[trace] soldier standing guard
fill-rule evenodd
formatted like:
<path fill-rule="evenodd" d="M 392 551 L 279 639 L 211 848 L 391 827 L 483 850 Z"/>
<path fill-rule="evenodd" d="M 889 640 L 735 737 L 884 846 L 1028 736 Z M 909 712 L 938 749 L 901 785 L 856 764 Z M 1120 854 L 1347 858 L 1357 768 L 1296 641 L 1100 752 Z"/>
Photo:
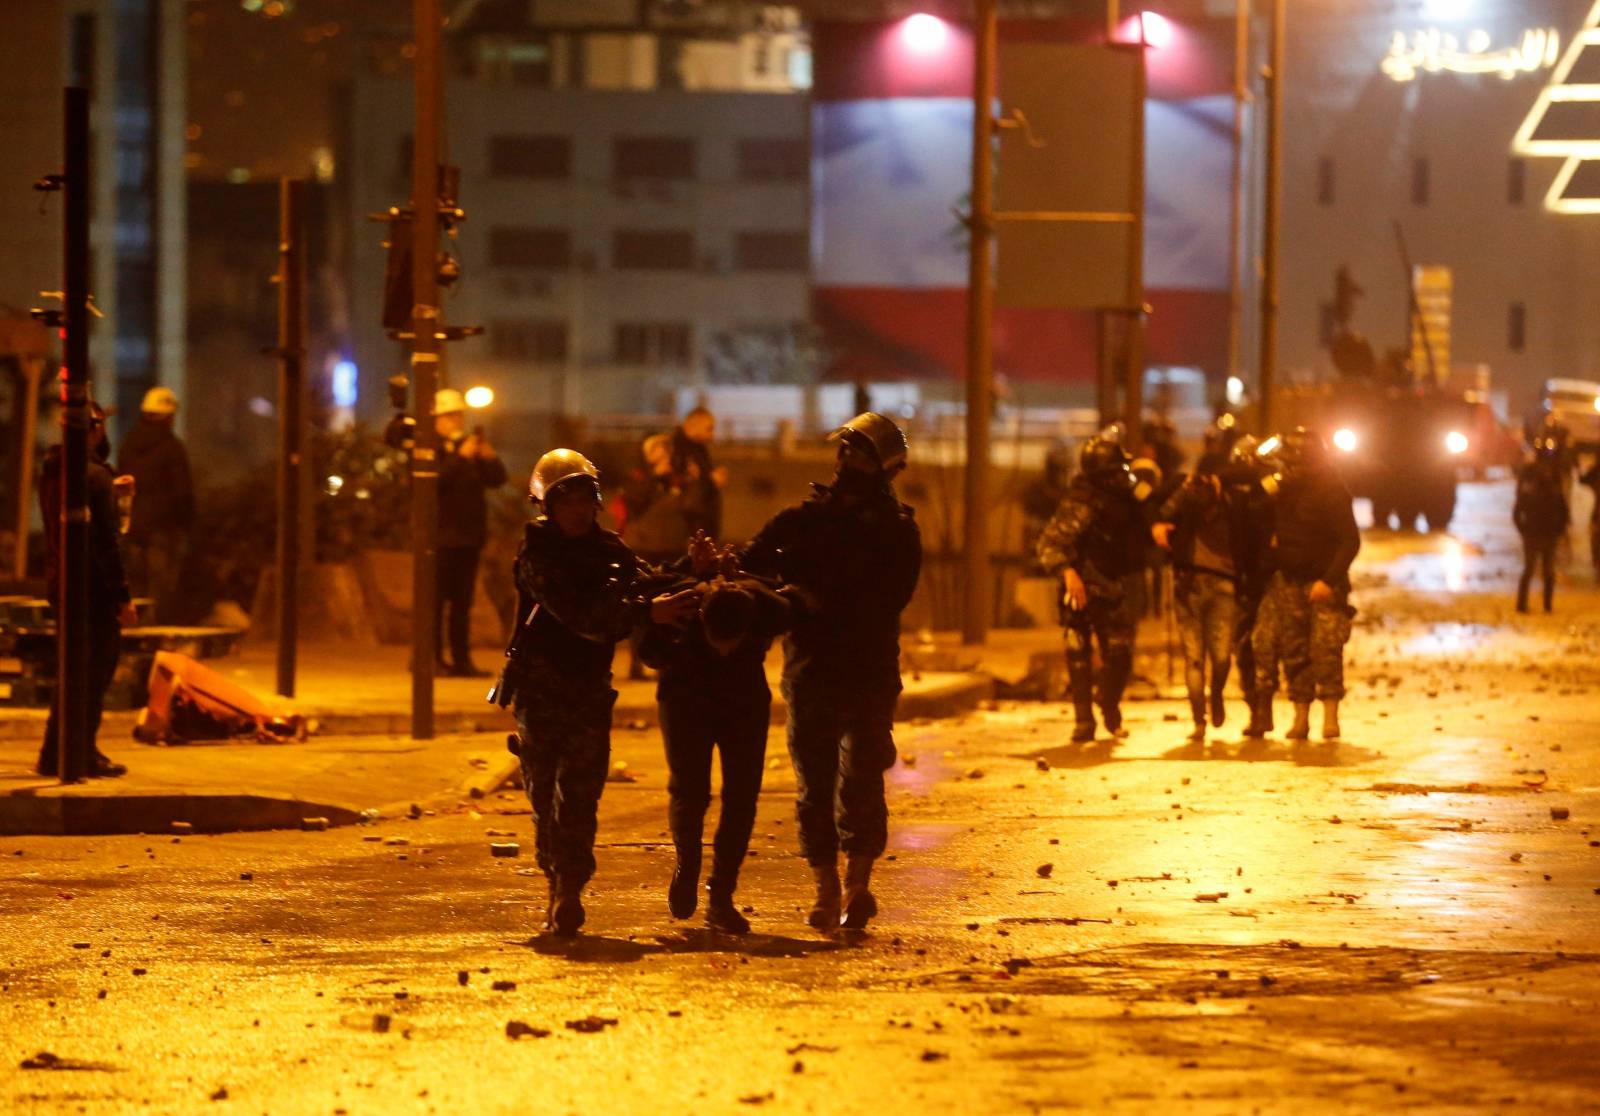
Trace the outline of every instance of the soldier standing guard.
<path fill-rule="evenodd" d="M 611 713 L 617 694 L 610 686 L 614 645 L 648 616 L 660 624 L 686 621 L 695 603 L 686 595 L 645 600 L 641 563 L 616 535 L 596 524 L 601 498 L 598 469 L 576 450 L 556 449 L 539 458 L 529 481 L 530 500 L 543 506 L 544 515 L 528 523 L 514 567 L 519 598 L 518 624 L 507 652 L 507 662 L 489 700 L 513 707 L 519 730 L 512 742 L 519 757 L 534 819 L 538 864 L 550 883 L 546 927 L 562 937 L 576 934 L 586 918 L 580 894 L 593 874 L 598 804 L 609 769 Z"/>
<path fill-rule="evenodd" d="M 812 497 L 777 513 L 750 543 L 741 563 L 749 573 L 780 579 L 803 597 L 807 608 L 786 638 L 782 690 L 788 706 L 788 743 L 797 778 L 797 816 L 801 849 L 815 876 L 816 896 L 807 924 L 820 931 L 864 928 L 878 910 L 869 886 L 872 867 L 887 845 L 884 775 L 896 758 L 891 725 L 901 684 L 899 668 L 900 615 L 913 596 L 921 566 L 920 535 L 910 508 L 897 501 L 891 482 L 905 468 L 908 446 L 903 432 L 887 417 L 866 411 L 829 436 L 839 447 L 833 484 L 815 484 Z M 842 896 L 837 862 L 841 848 L 848 860 Z"/>
<path fill-rule="evenodd" d="M 1131 671 L 1138 604 L 1129 588 L 1143 570 L 1143 557 L 1148 541 L 1144 505 L 1151 492 L 1132 475 L 1127 454 L 1116 440 L 1104 434 L 1087 440 L 1080 454 L 1080 471 L 1035 547 L 1040 568 L 1063 582 L 1061 614 L 1065 630 L 1067 667 L 1075 717 L 1073 742 L 1093 741 L 1096 731 L 1094 708 L 1097 698 L 1107 731 L 1123 736 L 1120 701 Z M 1097 689 L 1093 672 L 1093 651 L 1097 639 L 1103 663 Z"/>
<path fill-rule="evenodd" d="M 1296 719 L 1286 735 L 1291 740 L 1308 740 L 1310 703 L 1320 698 L 1323 704 L 1323 738 L 1334 741 L 1340 736 L 1339 705 L 1344 694 L 1343 649 L 1349 638 L 1354 610 L 1349 604 L 1349 569 L 1361 547 L 1350 493 L 1327 459 L 1327 448 L 1318 434 L 1298 427 L 1281 439 L 1282 481 L 1273 502 L 1273 537 L 1267 563 L 1271 572 L 1253 636 L 1257 675 L 1254 715 L 1248 735 L 1264 735 L 1272 730 L 1272 701 L 1278 686 L 1279 663 L 1286 677 Z"/>

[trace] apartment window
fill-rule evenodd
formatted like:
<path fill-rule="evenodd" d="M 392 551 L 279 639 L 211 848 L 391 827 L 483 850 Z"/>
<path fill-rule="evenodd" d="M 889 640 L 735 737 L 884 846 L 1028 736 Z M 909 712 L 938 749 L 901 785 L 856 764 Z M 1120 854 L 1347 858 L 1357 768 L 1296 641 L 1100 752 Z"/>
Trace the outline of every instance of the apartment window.
<path fill-rule="evenodd" d="M 615 138 L 613 148 L 614 176 L 620 178 L 649 178 L 675 180 L 693 179 L 695 175 L 696 157 L 694 141 L 686 137 L 624 137 Z"/>
<path fill-rule="evenodd" d="M 1430 170 L 1428 158 L 1422 157 L 1415 160 L 1413 166 L 1411 189 L 1411 201 L 1414 206 L 1428 206 L 1430 199 Z"/>
<path fill-rule="evenodd" d="M 767 231 L 742 231 L 736 235 L 735 254 L 737 269 L 747 271 L 807 271 L 809 264 L 809 238 L 805 232 Z"/>
<path fill-rule="evenodd" d="M 1526 341 L 1526 308 L 1524 303 L 1517 302 L 1510 305 L 1508 319 L 1508 347 L 1510 351 L 1519 353 L 1525 351 Z"/>
<path fill-rule="evenodd" d="M 556 228 L 495 226 L 489 230 L 489 253 L 491 266 L 502 268 L 561 269 L 568 267 L 571 261 L 571 236 L 569 230 Z"/>
<path fill-rule="evenodd" d="M 1335 165 L 1333 159 L 1324 157 L 1319 160 L 1318 167 L 1318 180 L 1317 193 L 1318 203 L 1324 206 L 1332 206 L 1335 201 Z"/>
<path fill-rule="evenodd" d="M 651 270 L 687 270 L 693 267 L 694 242 L 692 233 L 685 230 L 619 230 L 613 236 L 613 267 L 620 269 Z"/>
<path fill-rule="evenodd" d="M 736 151 L 737 173 L 741 181 L 804 181 L 808 174 L 809 157 L 805 142 L 799 139 L 779 138 L 746 138 L 738 140 Z"/>
<path fill-rule="evenodd" d="M 491 321 L 487 330 L 492 356 L 497 359 L 545 364 L 563 363 L 568 357 L 568 326 L 566 321 L 559 319 L 501 319 Z"/>
<path fill-rule="evenodd" d="M 616 324 L 614 331 L 614 359 L 618 364 L 683 366 L 689 364 L 691 345 L 691 326 L 684 322 L 625 322 Z"/>
<path fill-rule="evenodd" d="M 1519 206 L 1524 205 L 1526 178 L 1526 164 L 1524 160 L 1519 158 L 1511 158 L 1508 163 L 1507 196 L 1508 205 Z"/>
<path fill-rule="evenodd" d="M 489 152 L 490 174 L 497 177 L 552 179 L 566 179 L 571 175 L 571 142 L 568 137 L 557 135 L 497 135 L 490 138 Z"/>

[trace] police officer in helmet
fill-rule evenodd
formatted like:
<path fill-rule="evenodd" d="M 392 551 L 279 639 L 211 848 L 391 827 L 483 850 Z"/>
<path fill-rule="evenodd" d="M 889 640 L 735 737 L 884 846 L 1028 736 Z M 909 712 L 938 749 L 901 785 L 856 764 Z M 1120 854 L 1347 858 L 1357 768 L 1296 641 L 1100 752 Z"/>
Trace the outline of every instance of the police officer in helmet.
<path fill-rule="evenodd" d="M 1143 571 L 1148 529 L 1146 503 L 1153 492 L 1148 484 L 1134 478 L 1127 453 L 1109 430 L 1086 441 L 1080 453 L 1080 471 L 1035 547 L 1040 567 L 1063 582 L 1061 614 L 1065 632 L 1069 685 L 1075 714 L 1074 742 L 1093 741 L 1096 731 L 1094 708 L 1098 702 L 1108 732 L 1122 735 L 1121 698 L 1130 674 L 1137 617 L 1137 596 L 1129 590 Z M 1103 667 L 1098 681 L 1093 676 L 1094 642 L 1098 641 Z"/>
<path fill-rule="evenodd" d="M 891 482 L 906 466 L 908 444 L 897 424 L 877 413 L 865 411 L 828 436 L 839 446 L 833 483 L 815 484 L 811 498 L 778 512 L 749 544 L 741 563 L 751 573 L 780 580 L 800 594 L 807 605 L 786 638 L 782 688 L 789 710 L 788 743 L 797 778 L 797 816 L 801 850 L 812 868 L 818 890 L 807 922 L 818 931 L 864 928 L 878 910 L 870 888 L 871 871 L 888 840 L 883 774 L 896 760 L 891 723 L 901 684 L 899 669 L 900 615 L 915 591 L 921 564 L 920 536 L 910 508 L 898 502 Z M 848 859 L 842 891 L 837 857 L 842 850 Z"/>
<path fill-rule="evenodd" d="M 581 892 L 595 870 L 594 847 L 598 804 L 609 769 L 611 712 L 617 695 L 610 682 L 614 645 L 647 618 L 660 623 L 685 623 L 696 606 L 686 595 L 649 597 L 643 565 L 615 534 L 600 527 L 596 520 L 601 501 L 599 471 L 581 452 L 561 448 L 542 455 L 531 473 L 528 496 L 544 513 L 527 524 L 515 565 L 519 615 L 501 678 L 489 697 L 499 705 L 512 705 L 519 729 L 512 742 L 519 757 L 535 824 L 537 860 L 550 885 L 546 927 L 563 936 L 573 936 L 585 921 Z"/>

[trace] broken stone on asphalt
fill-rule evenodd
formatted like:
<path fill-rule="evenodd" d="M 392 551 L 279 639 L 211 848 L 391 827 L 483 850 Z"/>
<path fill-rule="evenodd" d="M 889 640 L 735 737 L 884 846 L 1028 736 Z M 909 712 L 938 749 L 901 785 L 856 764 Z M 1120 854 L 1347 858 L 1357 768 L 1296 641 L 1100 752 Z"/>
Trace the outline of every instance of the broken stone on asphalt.
<path fill-rule="evenodd" d="M 170 831 L 175 834 L 180 835 L 187 835 L 193 833 L 193 827 L 192 823 L 184 821 L 174 821 L 170 823 Z"/>
<path fill-rule="evenodd" d="M 329 827 L 329 820 L 325 817 L 306 817 L 301 819 L 301 829 L 305 831 L 326 831 Z"/>
<path fill-rule="evenodd" d="M 1053 863 L 1046 862 L 1036 867 L 1036 875 L 1042 878 L 1046 879 L 1050 878 L 1054 867 Z"/>
<path fill-rule="evenodd" d="M 494 842 L 490 844 L 491 856 L 495 858 L 514 858 L 520 856 L 520 845 L 516 842 Z"/>
<path fill-rule="evenodd" d="M 226 1086 L 219 1086 L 214 1092 L 210 1094 L 209 1099 L 213 1101 L 219 1101 L 228 1099 L 229 1093 Z"/>
<path fill-rule="evenodd" d="M 410 845 L 409 839 L 402 837 L 389 837 L 384 839 L 383 844 L 390 847 L 405 847 Z"/>
<path fill-rule="evenodd" d="M 1552 806 L 1550 809 L 1550 815 L 1553 820 L 1568 820 L 1570 816 L 1570 812 L 1568 807 L 1560 806 Z"/>
<path fill-rule="evenodd" d="M 509 1020 L 505 1026 L 505 1033 L 508 1038 L 515 1040 L 524 1037 L 531 1037 L 537 1039 L 547 1037 L 553 1032 L 544 1028 L 535 1027 L 521 1020 Z"/>
<path fill-rule="evenodd" d="M 1228 897 L 1229 893 L 1225 891 L 1196 894 L 1194 898 L 1194 902 L 1217 903 L 1222 899 Z"/>
<path fill-rule="evenodd" d="M 390 1030 L 392 1022 L 392 1017 L 384 1013 L 374 1013 L 371 1025 L 373 1033 L 386 1033 Z"/>
<path fill-rule="evenodd" d="M 598 1033 L 608 1026 L 616 1026 L 618 1022 L 617 1018 L 603 1017 L 592 1015 L 578 1019 L 565 1021 L 564 1027 L 578 1033 Z"/>
<path fill-rule="evenodd" d="M 421 806 L 415 802 L 409 805 L 408 813 L 409 817 L 414 820 L 420 819 L 423 815 L 423 810 Z"/>
<path fill-rule="evenodd" d="M 514 991 L 517 987 L 517 982 L 510 980 L 502 979 L 492 982 L 491 987 L 493 991 Z"/>

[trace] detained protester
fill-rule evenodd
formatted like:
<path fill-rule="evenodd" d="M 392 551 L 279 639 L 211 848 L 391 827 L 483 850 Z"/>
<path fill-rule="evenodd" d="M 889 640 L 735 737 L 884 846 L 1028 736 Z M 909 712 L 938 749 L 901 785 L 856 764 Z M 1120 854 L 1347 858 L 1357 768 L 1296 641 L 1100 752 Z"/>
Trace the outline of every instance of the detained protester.
<path fill-rule="evenodd" d="M 105 414 L 100 405 L 90 402 L 88 481 L 88 671 L 86 725 L 89 744 L 88 777 L 114 777 L 126 774 L 127 766 L 113 761 L 99 750 L 96 738 L 102 717 L 105 695 L 114 678 L 119 659 L 122 629 L 137 622 L 119 550 L 119 516 L 116 478 L 105 460 L 106 441 Z M 47 551 L 47 595 L 59 618 L 61 605 L 59 530 L 63 506 L 61 444 L 51 446 L 44 456 L 38 490 Z M 60 772 L 58 705 L 52 701 L 36 769 L 39 775 L 58 776 Z"/>
<path fill-rule="evenodd" d="M 1142 576 L 1144 556 L 1150 537 L 1146 520 L 1150 487 L 1134 478 L 1127 453 L 1114 437 L 1104 434 L 1088 439 L 1080 452 L 1079 473 L 1071 480 L 1066 495 L 1036 544 L 1037 563 L 1048 575 L 1062 580 L 1061 619 L 1065 630 L 1066 658 L 1075 722 L 1072 740 L 1081 743 L 1093 740 L 1097 730 L 1094 708 L 1098 704 L 1108 733 L 1123 735 L 1120 701 L 1132 669 L 1134 639 L 1138 616 L 1137 580 Z M 1099 679 L 1093 675 L 1094 643 L 1098 642 L 1102 663 Z"/>
<path fill-rule="evenodd" d="M 703 533 L 695 538 L 680 577 L 662 590 L 672 596 L 687 589 L 697 602 L 697 613 L 687 624 L 648 624 L 638 645 L 641 658 L 658 672 L 657 696 L 665 751 L 670 773 L 668 815 L 677 860 L 667 896 L 672 916 L 683 920 L 694 913 L 701 867 L 704 818 L 710 802 L 713 751 L 721 764 L 721 805 L 707 890 L 706 924 L 714 930 L 745 934 L 751 927 L 732 899 L 754 824 L 764 766 L 772 700 L 763 665 L 772 640 L 789 629 L 804 607 L 797 592 L 739 572 L 732 550 L 719 551 Z"/>
<path fill-rule="evenodd" d="M 813 496 L 774 515 L 750 543 L 741 562 L 747 572 L 779 580 L 799 593 L 807 606 L 786 638 L 782 689 L 789 709 L 788 743 L 797 778 L 797 816 L 801 851 L 813 871 L 817 891 L 807 924 L 820 931 L 864 928 L 878 910 L 869 885 L 873 867 L 888 841 L 884 773 L 894 764 L 893 715 L 901 684 L 899 665 L 900 615 L 913 596 L 921 568 L 921 538 L 911 509 L 897 501 L 892 481 L 905 468 L 908 448 L 904 433 L 885 416 L 865 411 L 828 436 L 839 445 L 834 482 L 814 485 Z M 845 885 L 841 894 L 837 856 L 846 855 Z"/>
<path fill-rule="evenodd" d="M 663 624 L 687 619 L 695 605 L 689 594 L 645 600 L 641 564 L 616 535 L 596 524 L 601 498 L 598 469 L 577 451 L 558 449 L 541 456 L 531 475 L 528 494 L 544 513 L 528 523 L 515 564 L 519 618 L 507 651 L 507 662 L 489 700 L 513 707 L 519 731 L 510 741 L 519 758 L 535 825 L 537 862 L 550 884 L 546 927 L 561 936 L 575 935 L 586 919 L 581 893 L 593 874 L 598 804 L 609 769 L 611 715 L 617 692 L 611 687 L 611 664 L 616 643 L 647 617 Z"/>
<path fill-rule="evenodd" d="M 1282 467 L 1282 482 L 1273 500 L 1273 536 L 1267 561 L 1271 572 L 1253 635 L 1256 666 L 1255 714 L 1251 727 L 1264 735 L 1272 730 L 1272 702 L 1278 686 L 1280 664 L 1294 708 L 1294 721 L 1286 738 L 1298 741 L 1309 739 L 1311 702 L 1319 698 L 1323 706 L 1322 736 L 1329 741 L 1340 738 L 1339 705 L 1345 693 L 1343 650 L 1350 636 L 1354 610 L 1349 603 L 1350 584 L 1348 572 L 1362 545 L 1350 493 L 1329 460 L 1322 437 L 1301 427 L 1283 436 L 1279 457 Z"/>

